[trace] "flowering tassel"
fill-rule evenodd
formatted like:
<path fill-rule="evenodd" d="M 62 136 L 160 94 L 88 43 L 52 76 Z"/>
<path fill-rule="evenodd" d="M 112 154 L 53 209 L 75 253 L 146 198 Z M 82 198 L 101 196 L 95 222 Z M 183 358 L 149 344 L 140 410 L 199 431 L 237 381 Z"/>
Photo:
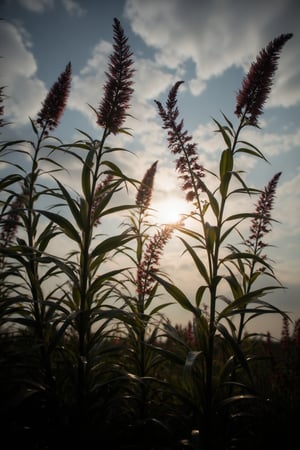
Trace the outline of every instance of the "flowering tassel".
<path fill-rule="evenodd" d="M 91 214 L 91 219 L 94 226 L 96 227 L 101 224 L 101 217 L 99 217 L 99 212 L 101 213 L 102 212 L 97 210 L 100 208 L 103 201 L 107 195 L 111 193 L 110 187 L 113 180 L 113 176 L 114 175 L 108 174 L 103 181 L 98 184 L 96 188 L 95 196 L 94 197 L 94 201 L 92 205 Z"/>
<path fill-rule="evenodd" d="M 166 105 L 166 110 L 159 101 L 155 101 L 158 107 L 158 110 L 163 122 L 163 128 L 168 130 L 168 146 L 173 154 L 180 155 L 176 161 L 176 168 L 179 173 L 179 178 L 183 181 L 182 188 L 186 193 L 186 201 L 193 201 L 197 191 L 204 185 L 200 178 L 204 177 L 204 168 L 199 164 L 196 149 L 196 144 L 191 142 L 192 138 L 187 131 L 183 129 L 184 123 L 182 119 L 179 123 L 178 120 L 179 112 L 177 106 L 177 94 L 179 86 L 184 82 L 179 80 L 170 91 Z"/>
<path fill-rule="evenodd" d="M 151 166 L 146 172 L 140 185 L 137 193 L 136 200 L 136 205 L 141 208 L 141 211 L 144 212 L 149 208 L 151 201 L 153 188 L 154 178 L 156 173 L 158 160 L 151 165 Z"/>
<path fill-rule="evenodd" d="M 4 119 L 3 121 L 4 111 L 4 107 L 3 102 L 4 96 L 3 92 L 4 86 L 0 87 L 0 128 L 4 126 L 5 124 Z"/>
<path fill-rule="evenodd" d="M 152 290 L 154 281 L 151 275 L 151 273 L 157 272 L 160 258 L 162 254 L 164 247 L 170 238 L 173 231 L 173 227 L 166 225 L 155 234 L 151 239 L 146 248 L 143 259 L 138 266 L 137 273 L 137 290 L 138 294 L 143 295 L 150 295 Z"/>
<path fill-rule="evenodd" d="M 114 52 L 110 57 L 109 71 L 106 73 L 107 81 L 104 87 L 104 97 L 99 107 L 97 117 L 97 124 L 105 128 L 113 134 L 117 134 L 125 120 L 126 114 L 133 91 L 131 87 L 133 83 L 132 78 L 134 71 L 131 67 L 133 63 L 131 58 L 132 54 L 127 43 L 128 40 L 125 35 L 119 21 L 115 17 L 114 22 Z"/>
<path fill-rule="evenodd" d="M 271 222 L 271 211 L 273 207 L 276 189 L 281 173 L 281 172 L 275 174 L 264 190 L 261 194 L 257 203 L 256 208 L 256 215 L 252 220 L 250 230 L 251 234 L 246 244 L 253 249 L 254 253 L 259 252 L 262 248 L 266 246 L 262 239 L 267 232 L 268 234 L 271 230 L 270 226 Z"/>
<path fill-rule="evenodd" d="M 68 63 L 63 73 L 59 77 L 50 90 L 43 104 L 42 108 L 38 114 L 36 122 L 38 126 L 44 130 L 53 131 L 58 125 L 65 108 L 69 94 L 71 85 L 71 63 Z"/>
<path fill-rule="evenodd" d="M 2 224 L 2 230 L 0 234 L 0 247 L 6 247 L 12 243 L 15 236 L 17 232 L 18 226 L 20 223 L 20 211 L 24 206 L 24 198 L 22 195 L 18 195 L 12 203 L 11 208 L 7 215 L 6 219 L 1 220 Z"/>
<path fill-rule="evenodd" d="M 280 52 L 285 43 L 294 35 L 291 34 L 282 34 L 270 42 L 266 48 L 261 50 L 255 62 L 253 62 L 247 75 L 243 80 L 242 87 L 239 91 L 237 97 L 237 101 L 235 113 L 239 118 L 244 115 L 250 125 L 257 125 L 258 116 L 263 113 L 263 107 L 271 91 L 271 88 L 273 84 L 273 78 L 278 65 L 278 61 Z"/>

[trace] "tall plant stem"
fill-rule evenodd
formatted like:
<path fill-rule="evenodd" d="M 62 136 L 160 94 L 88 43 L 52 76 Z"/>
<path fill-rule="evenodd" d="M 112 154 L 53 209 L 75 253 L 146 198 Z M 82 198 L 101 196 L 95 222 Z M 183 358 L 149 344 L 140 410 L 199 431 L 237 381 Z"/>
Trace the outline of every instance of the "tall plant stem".
<path fill-rule="evenodd" d="M 109 133 L 105 127 L 100 143 L 93 141 L 92 144 L 95 149 L 95 170 L 92 175 L 91 192 L 90 198 L 88 204 L 88 211 L 87 215 L 88 219 L 85 228 L 82 232 L 82 245 L 80 259 L 80 298 L 79 327 L 78 331 L 79 345 L 78 376 L 78 399 L 79 403 L 80 417 L 84 417 L 86 406 L 86 369 L 88 365 L 88 342 L 90 333 L 91 323 L 89 315 L 90 309 L 90 300 L 88 291 L 89 287 L 90 271 L 90 250 L 92 239 L 93 227 L 92 220 L 92 209 L 99 173 L 104 143 Z"/>

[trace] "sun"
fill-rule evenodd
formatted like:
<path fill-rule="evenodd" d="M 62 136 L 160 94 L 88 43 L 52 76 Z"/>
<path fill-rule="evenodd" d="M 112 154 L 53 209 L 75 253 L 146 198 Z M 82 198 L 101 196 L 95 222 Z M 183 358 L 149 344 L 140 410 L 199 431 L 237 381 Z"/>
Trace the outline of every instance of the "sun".
<path fill-rule="evenodd" d="M 188 208 L 187 203 L 183 200 L 173 197 L 167 197 L 166 199 L 158 202 L 154 207 L 155 212 L 155 216 L 158 222 L 162 224 L 174 224 L 179 222 L 188 212 Z"/>

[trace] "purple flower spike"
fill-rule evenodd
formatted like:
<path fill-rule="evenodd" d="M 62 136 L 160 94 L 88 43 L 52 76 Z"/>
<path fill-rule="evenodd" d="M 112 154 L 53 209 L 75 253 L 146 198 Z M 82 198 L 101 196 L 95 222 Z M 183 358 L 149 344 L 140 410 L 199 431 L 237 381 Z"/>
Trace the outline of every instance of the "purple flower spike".
<path fill-rule="evenodd" d="M 69 94 L 71 85 L 71 63 L 68 63 L 65 69 L 54 84 L 50 90 L 43 104 L 42 108 L 38 114 L 36 122 L 39 127 L 46 131 L 46 130 L 51 131 L 55 129 L 58 125 L 65 108 Z"/>
<path fill-rule="evenodd" d="M 257 125 L 258 118 L 263 112 L 263 107 L 271 91 L 273 83 L 273 78 L 278 65 L 278 61 L 280 52 L 285 43 L 294 35 L 291 34 L 282 34 L 269 43 L 266 48 L 261 50 L 255 62 L 253 62 L 247 75 L 243 80 L 242 87 L 239 91 L 237 97 L 237 101 L 235 114 L 240 118 L 243 114 L 251 125 Z"/>
<path fill-rule="evenodd" d="M 176 161 L 176 168 L 179 173 L 179 177 L 182 181 L 182 188 L 186 193 L 186 201 L 193 201 L 197 192 L 203 185 L 201 178 L 205 176 L 203 166 L 198 163 L 198 155 L 196 151 L 196 143 L 192 143 L 192 136 L 188 135 L 188 131 L 183 129 L 184 125 L 183 120 L 178 121 L 179 112 L 177 106 L 177 95 L 178 89 L 183 82 L 184 81 L 178 81 L 169 92 L 168 98 L 165 109 L 159 101 L 155 101 L 158 107 L 159 114 L 163 122 L 163 128 L 168 130 L 168 146 L 173 154 L 179 155 Z"/>
<path fill-rule="evenodd" d="M 134 71 L 131 67 L 133 63 L 131 58 L 132 54 L 127 43 L 128 40 L 125 35 L 119 21 L 115 17 L 114 22 L 114 51 L 110 58 L 109 71 L 106 73 L 107 81 L 104 87 L 104 97 L 99 107 L 98 112 L 97 123 L 113 134 L 117 134 L 125 120 L 127 111 L 133 91 L 131 87 L 133 83 L 132 78 Z"/>

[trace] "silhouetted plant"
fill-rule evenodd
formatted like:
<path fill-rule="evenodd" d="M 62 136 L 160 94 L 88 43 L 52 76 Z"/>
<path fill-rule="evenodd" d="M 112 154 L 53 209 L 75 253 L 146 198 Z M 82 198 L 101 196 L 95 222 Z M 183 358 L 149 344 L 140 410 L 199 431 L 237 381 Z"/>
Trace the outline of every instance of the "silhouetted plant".
<path fill-rule="evenodd" d="M 299 323 L 295 328 L 293 337 L 287 334 L 288 316 L 262 297 L 280 287 L 266 252 L 268 244 L 264 240 L 274 220 L 271 215 L 280 173 L 276 173 L 264 190 L 248 186 L 236 166 L 236 158 L 242 154 L 265 160 L 263 152 L 240 137 L 246 127 L 256 127 L 271 88 L 280 52 L 292 35 L 284 34 L 273 40 L 256 58 L 238 93 L 235 113 L 238 119 L 237 127 L 223 114 L 224 125 L 214 120 L 225 147 L 220 155 L 218 173 L 214 173 L 202 165 L 196 144 L 179 117 L 177 97 L 182 81 L 177 82 L 170 91 L 165 107 L 156 100 L 158 111 L 168 135 L 169 149 L 176 158 L 176 168 L 183 192 L 192 209 L 180 223 L 162 226 L 151 221 L 151 202 L 158 161 L 154 162 L 140 181 L 127 176 L 114 161 L 115 153 L 127 150 L 110 146 L 110 138 L 119 133 L 130 134 L 124 126 L 133 93 L 133 58 L 124 31 L 118 19 L 113 20 L 113 50 L 109 60 L 103 96 L 94 112 L 101 133 L 95 139 L 80 129 L 78 140 L 67 145 L 53 135 L 64 113 L 71 86 L 71 62 L 67 65 L 48 93 L 35 120 L 30 120 L 34 140 L 1 141 L 1 158 L 11 170 L 0 182 L 1 204 L 0 263 L 0 306 L 1 348 L 0 369 L 1 423 L 12 448 L 19 448 L 21 444 L 41 449 L 57 449 L 57 439 L 64 446 L 105 444 L 105 448 L 152 448 L 235 449 L 261 445 L 264 441 L 257 421 L 259 407 L 271 417 L 284 402 L 279 394 L 282 384 L 267 367 L 268 361 L 281 373 L 270 352 L 261 364 L 263 342 L 246 332 L 246 326 L 257 317 L 269 313 L 281 314 L 284 318 L 286 343 L 298 351 Z M 196 269 L 200 281 L 193 302 L 161 267 L 161 257 L 175 231 Z M 58 152 L 80 165 L 80 185 L 76 193 L 61 180 L 65 169 L 54 157 Z M 187 327 L 173 326 L 163 314 L 173 299 L 193 316 Z M 259 195 L 255 210 L 230 214 L 228 207 L 240 195 Z M 117 216 L 125 229 L 119 234 L 104 236 L 103 221 Z M 118 194 L 129 186 L 137 189 L 135 201 L 118 203 Z M 60 256 L 51 251 L 62 239 L 69 252 Z M 6 97 L 0 87 L 0 127 L 5 126 L 3 101 Z M 249 219 L 249 236 L 244 236 L 244 226 Z M 270 381 L 268 389 L 262 379 L 266 374 Z"/>
<path fill-rule="evenodd" d="M 277 308 L 261 298 L 280 285 L 257 287 L 258 279 L 268 276 L 276 281 L 271 265 L 261 252 L 263 247 L 262 236 L 269 231 L 272 205 L 279 174 L 275 175 L 266 189 L 261 194 L 255 213 L 242 212 L 232 215 L 226 215 L 228 203 L 233 202 L 237 195 L 252 195 L 260 191 L 246 185 L 239 171 L 235 169 L 235 159 L 242 153 L 265 160 L 263 153 L 253 145 L 242 140 L 240 136 L 245 127 L 257 126 L 258 118 L 263 112 L 263 106 L 270 92 L 279 54 L 284 44 L 291 38 L 292 34 L 284 34 L 275 39 L 262 51 L 250 69 L 237 96 L 236 114 L 240 120 L 236 128 L 224 114 L 225 126 L 214 120 L 225 146 L 220 156 L 219 174 L 213 174 L 199 163 L 195 145 L 179 117 L 177 102 L 178 90 L 182 82 L 177 82 L 170 91 L 165 107 L 157 100 L 158 111 L 163 123 L 163 128 L 168 129 L 168 142 L 171 152 L 177 155 L 176 169 L 182 182 L 182 190 L 186 192 L 186 199 L 193 202 L 194 209 L 190 216 L 191 227 L 176 227 L 187 238 L 180 238 L 199 274 L 199 285 L 193 302 L 176 286 L 162 278 L 156 277 L 178 303 L 193 314 L 197 349 L 186 354 L 185 371 L 189 373 L 190 379 L 186 389 L 194 402 L 197 420 L 194 426 L 199 429 L 197 448 L 213 449 L 221 445 L 217 437 L 220 433 L 220 416 L 225 426 L 222 435 L 223 446 L 236 445 L 243 433 L 242 422 L 257 400 L 251 370 L 251 361 L 243 347 L 244 333 L 245 318 L 249 321 L 262 314 L 279 312 Z M 235 233 L 240 234 L 240 224 L 252 217 L 251 237 L 246 242 L 247 250 L 243 251 L 229 242 Z M 222 365 L 217 362 L 216 352 L 220 338 L 224 345 Z M 213 176 L 217 186 L 211 190 L 205 176 L 206 172 Z M 200 303 L 208 296 L 208 318 L 203 314 Z M 239 417 L 240 424 L 237 436 L 234 432 L 238 425 L 232 426 L 229 421 L 236 422 Z M 230 288 L 231 296 L 223 294 L 226 283 Z M 240 319 L 238 329 L 233 320 L 237 315 Z M 220 302 L 225 302 L 224 308 Z"/>

